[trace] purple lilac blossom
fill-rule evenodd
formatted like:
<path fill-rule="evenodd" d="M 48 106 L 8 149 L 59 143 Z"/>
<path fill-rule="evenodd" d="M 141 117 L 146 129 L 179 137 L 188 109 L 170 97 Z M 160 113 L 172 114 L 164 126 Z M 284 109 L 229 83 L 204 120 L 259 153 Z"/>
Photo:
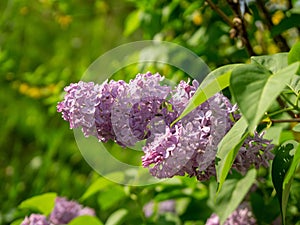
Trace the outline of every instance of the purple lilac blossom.
<path fill-rule="evenodd" d="M 95 214 L 94 210 L 88 207 L 84 207 L 75 201 L 69 201 L 66 199 L 62 197 L 57 197 L 55 201 L 55 205 L 53 210 L 49 218 L 50 222 L 56 224 L 66 224 L 76 217 L 83 215 L 89 215 L 94 216 Z"/>
<path fill-rule="evenodd" d="M 232 123 L 229 118 L 229 113 L 226 105 L 221 101 L 225 98 L 222 94 L 217 94 L 206 102 L 199 106 L 175 125 L 176 129 L 171 130 L 168 126 L 164 135 L 157 135 L 153 142 L 148 143 L 143 149 L 145 154 L 142 158 L 143 166 L 148 167 L 152 175 L 159 178 L 165 178 L 172 177 L 176 175 L 184 175 L 195 176 L 200 180 L 205 180 L 215 175 L 215 170 L 212 164 L 215 158 L 217 145 L 222 138 L 232 125 Z M 186 106 L 198 87 L 198 83 L 194 81 L 191 86 L 182 81 L 176 89 L 175 94 L 170 98 L 170 103 L 178 107 L 179 114 L 183 111 Z"/>
<path fill-rule="evenodd" d="M 114 131 L 113 128 L 111 120 L 111 113 L 112 107 L 116 98 L 118 97 L 119 93 L 123 91 L 127 84 L 123 81 L 115 81 L 111 80 L 108 84 L 106 80 L 101 86 L 101 89 L 98 100 L 98 104 L 96 105 L 95 116 L 95 121 L 97 132 L 97 136 L 100 142 L 106 142 L 109 140 L 116 140 L 116 136 Z"/>
<path fill-rule="evenodd" d="M 169 117 L 173 118 L 176 117 L 172 113 L 168 113 L 165 109 L 160 107 L 166 102 L 167 96 L 171 93 L 171 87 L 164 85 L 160 85 L 164 78 L 157 73 L 155 75 L 149 72 L 145 74 L 138 74 L 135 79 L 131 79 L 127 87 L 121 92 L 115 100 L 114 105 L 112 108 L 112 115 L 111 117 L 113 128 L 116 134 L 117 141 L 125 146 L 134 146 L 139 141 L 150 135 L 149 130 L 145 129 L 152 119 L 159 115 L 167 121 L 172 121 Z"/>
<path fill-rule="evenodd" d="M 253 215 L 252 211 L 250 210 L 250 206 L 246 203 L 242 203 L 235 211 L 230 214 L 230 215 L 226 220 L 223 225 L 254 225 L 256 224 L 256 220 Z M 220 225 L 219 217 L 214 213 L 213 213 L 210 218 L 206 221 L 206 225 Z"/>
<path fill-rule="evenodd" d="M 50 222 L 48 222 L 46 217 L 44 215 L 38 214 L 32 214 L 28 217 L 24 217 L 26 218 L 22 221 L 21 225 L 50 225 Z"/>
<path fill-rule="evenodd" d="M 169 86 L 161 85 L 164 77 L 158 74 L 153 74 L 149 72 L 145 74 L 139 74 L 127 84 L 123 81 L 107 81 L 100 85 L 95 85 L 91 82 L 87 83 L 81 81 L 77 84 L 72 84 L 65 88 L 66 94 L 64 101 L 60 102 L 57 107 L 65 120 L 69 121 L 71 128 L 82 127 L 85 136 L 93 135 L 103 142 L 114 140 L 123 147 L 135 145 L 138 141 L 146 139 L 146 145 L 143 149 L 142 165 L 149 168 L 151 175 L 160 178 L 166 178 L 181 175 L 195 176 L 200 181 L 206 180 L 215 175 L 215 158 L 218 144 L 240 116 L 237 112 L 237 106 L 231 104 L 226 97 L 218 93 L 199 106 L 180 121 L 170 128 L 171 122 L 182 113 L 199 86 L 198 82 L 194 80 L 191 85 L 187 82 L 182 81 L 172 90 Z M 263 134 L 257 134 L 253 137 L 248 137 L 242 146 L 233 164 L 233 168 L 244 174 L 252 164 L 257 168 L 261 166 L 269 167 L 268 160 L 274 158 L 270 151 L 273 147 L 268 140 L 263 139 Z"/>
<path fill-rule="evenodd" d="M 94 115 L 95 111 L 95 107 L 98 103 L 98 95 L 100 90 L 100 86 L 96 85 L 92 82 L 85 83 L 87 82 L 80 81 L 80 82 L 73 84 L 73 83 L 68 86 L 64 89 L 66 93 L 63 101 L 58 103 L 57 107 L 57 111 L 62 113 L 63 120 L 69 121 L 71 129 L 82 127 L 83 132 L 86 137 L 91 136 L 96 136 L 96 129 Z"/>
<path fill-rule="evenodd" d="M 169 178 L 178 175 L 182 176 L 186 174 L 191 177 L 195 176 L 200 181 L 206 180 L 216 175 L 215 166 L 215 158 L 218 144 L 233 125 L 235 120 L 239 119 L 240 115 L 236 113 L 237 107 L 231 104 L 227 98 L 221 94 L 217 93 L 190 113 L 174 126 L 176 129 L 171 129 L 167 126 L 165 133 L 156 135 L 152 142 L 148 142 L 143 149 L 145 154 L 142 158 L 142 163 L 144 167 L 148 167 L 151 174 L 158 178 Z M 256 134 L 256 136 L 247 138 L 241 149 L 232 167 L 243 173 L 247 171 L 251 165 L 255 165 L 256 169 L 260 166 L 268 167 L 268 160 L 274 158 L 270 151 L 273 147 L 268 140 L 264 140 L 261 135 Z M 173 93 L 169 102 L 180 114 L 185 108 L 198 87 L 198 83 L 195 81 L 190 85 L 182 80 Z"/>

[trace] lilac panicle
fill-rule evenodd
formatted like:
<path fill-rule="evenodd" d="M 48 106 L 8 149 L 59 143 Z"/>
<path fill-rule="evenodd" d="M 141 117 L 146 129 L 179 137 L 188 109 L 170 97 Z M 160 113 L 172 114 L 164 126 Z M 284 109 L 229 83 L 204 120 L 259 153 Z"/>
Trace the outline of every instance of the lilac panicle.
<path fill-rule="evenodd" d="M 111 108 L 114 101 L 118 94 L 124 87 L 126 85 L 124 81 L 111 81 L 107 84 L 106 80 L 102 85 L 96 85 L 92 82 L 85 82 L 81 81 L 70 85 L 65 88 L 66 94 L 63 101 L 58 103 L 57 107 L 57 111 L 62 113 L 63 120 L 69 121 L 71 129 L 81 127 L 83 132 L 86 137 L 91 136 L 95 136 L 101 141 L 105 142 L 111 139 L 115 141 L 115 136 L 111 122 Z"/>
<path fill-rule="evenodd" d="M 226 220 L 223 225 L 255 225 L 257 224 L 249 205 L 250 204 L 244 203 L 243 203 L 233 212 L 232 212 Z M 210 218 L 206 221 L 206 225 L 220 225 L 219 217 L 215 214 L 213 213 Z"/>
<path fill-rule="evenodd" d="M 50 225 L 50 223 L 44 215 L 38 214 L 32 214 L 28 217 L 24 217 L 26 218 L 22 221 L 21 225 Z"/>
<path fill-rule="evenodd" d="M 95 121 L 97 132 L 97 136 L 100 142 L 106 142 L 109 140 L 116 140 L 116 136 L 114 131 L 113 128 L 111 120 L 111 113 L 112 107 L 116 98 L 118 97 L 119 93 L 123 91 L 127 84 L 123 81 L 115 81 L 111 80 L 108 84 L 106 81 L 101 85 L 101 90 L 98 99 L 98 104 L 96 105 L 95 116 Z"/>
<path fill-rule="evenodd" d="M 71 84 L 64 89 L 66 93 L 63 101 L 58 103 L 57 107 L 57 111 L 62 113 L 63 120 L 69 121 L 71 129 L 82 127 L 83 132 L 86 137 L 91 136 L 96 136 L 96 129 L 94 116 L 95 110 L 95 106 L 99 103 L 98 96 L 100 90 L 100 86 L 96 85 L 92 82 L 85 82 L 81 81 L 75 84 Z"/>
<path fill-rule="evenodd" d="M 112 110 L 112 116 L 111 118 L 114 131 L 115 131 L 118 143 L 120 143 L 124 146 L 134 146 L 136 142 L 148 137 L 150 134 L 147 125 L 152 119 L 159 115 L 169 124 L 177 115 L 176 113 L 169 113 L 163 106 L 167 103 L 166 99 L 171 91 L 171 87 L 164 85 L 160 85 L 164 78 L 157 73 L 155 75 L 149 72 L 145 74 L 138 74 L 135 79 L 132 79 L 122 92 L 120 92 L 114 103 Z"/>
<path fill-rule="evenodd" d="M 62 197 L 57 197 L 55 201 L 55 205 L 53 210 L 49 218 L 50 222 L 56 224 L 66 224 L 76 217 L 83 215 L 89 215 L 94 216 L 95 214 L 94 210 L 88 207 L 84 207 L 75 201 L 69 201 L 66 199 Z"/>
<path fill-rule="evenodd" d="M 215 175 L 215 171 L 212 165 L 214 161 L 216 153 L 217 145 L 224 135 L 230 128 L 232 123 L 229 118 L 229 113 L 226 104 L 222 103 L 225 98 L 222 94 L 217 94 L 206 102 L 199 106 L 175 125 L 176 129 L 170 129 L 168 126 L 163 135 L 157 135 L 153 141 L 148 143 L 143 149 L 145 154 L 142 158 L 143 166 L 149 168 L 151 174 L 159 178 L 173 177 L 175 175 L 184 175 L 195 176 L 200 180 L 205 180 Z M 172 94 L 170 102 L 180 114 L 186 106 L 198 87 L 198 83 L 195 81 L 190 85 L 182 81 Z"/>
<path fill-rule="evenodd" d="M 240 115 L 236 113 L 237 107 L 231 103 L 224 95 L 217 93 L 190 113 L 179 122 L 171 129 L 166 123 L 166 128 L 164 133 L 158 133 L 152 141 L 148 141 L 143 150 L 145 154 L 142 158 L 142 165 L 149 168 L 150 173 L 157 178 L 169 178 L 178 175 L 182 176 L 186 174 L 191 177 L 195 176 L 200 181 L 206 180 L 216 175 L 215 166 L 215 158 L 218 144 L 234 124 L 234 120 L 240 119 Z M 257 168 L 260 166 L 268 167 L 268 160 L 272 159 L 273 155 L 269 152 L 273 147 L 268 140 L 263 139 L 261 135 L 256 134 L 254 137 L 247 138 L 236 158 L 233 167 L 244 174 L 252 164 Z M 198 83 L 195 81 L 190 85 L 182 80 L 172 93 L 171 97 L 169 101 L 173 108 L 179 115 L 185 108 L 198 87 Z"/>

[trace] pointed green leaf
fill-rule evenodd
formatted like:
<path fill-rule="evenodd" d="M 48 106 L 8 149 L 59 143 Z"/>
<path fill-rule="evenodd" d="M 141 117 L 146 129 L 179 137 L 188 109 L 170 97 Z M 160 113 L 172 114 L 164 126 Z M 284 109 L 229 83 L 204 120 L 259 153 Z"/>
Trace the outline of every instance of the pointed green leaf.
<path fill-rule="evenodd" d="M 28 209 L 37 210 L 41 213 L 45 215 L 49 215 L 54 207 L 55 201 L 55 199 L 57 195 L 56 193 L 46 193 L 41 195 L 35 196 L 24 201 L 20 203 L 19 208 L 24 209 Z"/>
<path fill-rule="evenodd" d="M 282 215 L 283 225 L 285 221 L 285 214 L 287 203 L 290 187 L 294 172 L 299 161 L 299 144 L 295 141 L 287 141 L 278 148 L 276 152 L 275 157 L 272 164 L 272 181 L 275 189 L 277 193 L 277 195 L 280 205 Z M 298 152 L 293 165 L 293 158 L 295 153 L 295 148 Z"/>
<path fill-rule="evenodd" d="M 241 65 L 239 64 L 233 64 L 231 65 L 227 65 L 219 68 L 213 71 L 207 75 L 207 76 L 202 82 L 196 92 L 190 100 L 189 104 L 187 106 L 180 116 L 172 123 L 172 125 L 184 117 L 192 111 L 197 107 L 203 103 L 208 99 L 225 88 L 229 86 L 229 81 L 231 74 L 232 69 L 238 65 Z"/>
<path fill-rule="evenodd" d="M 229 192 L 225 193 L 230 196 L 230 197 L 229 201 L 224 202 L 223 205 L 222 210 L 221 207 L 218 213 L 220 220 L 220 224 L 223 224 L 231 213 L 239 206 L 242 201 L 255 181 L 256 177 L 256 169 L 252 169 L 248 171 L 246 175 L 235 183 L 234 189 Z M 219 205 L 218 201 L 218 197 L 217 202 Z"/>
<path fill-rule="evenodd" d="M 68 223 L 68 225 L 84 225 L 82 224 L 87 225 L 103 225 L 103 223 L 97 218 L 93 216 L 85 215 L 81 216 L 75 218 Z"/>
<path fill-rule="evenodd" d="M 292 48 L 288 54 L 288 64 L 292 64 L 292 63 L 300 61 L 300 42 L 297 42 Z"/>
<path fill-rule="evenodd" d="M 134 32 L 140 26 L 141 22 L 141 18 L 142 12 L 140 10 L 136 10 L 136 11 L 131 12 L 127 18 L 125 22 L 125 26 L 124 33 L 125 36 L 128 36 Z"/>
<path fill-rule="evenodd" d="M 121 179 L 123 179 L 124 175 L 125 174 L 120 172 L 116 172 L 114 173 L 108 174 L 107 173 L 106 178 L 102 177 L 99 178 L 91 184 L 80 199 L 80 200 L 84 200 L 95 194 L 100 191 L 106 188 L 111 185 L 115 184 L 115 183 L 107 179 L 110 177 L 117 177 Z"/>
<path fill-rule="evenodd" d="M 106 225 L 118 225 L 122 224 L 125 219 L 125 218 L 128 214 L 129 213 L 127 209 L 122 208 L 120 209 L 119 209 L 110 215 L 105 224 Z"/>
<path fill-rule="evenodd" d="M 273 55 L 255 56 L 251 57 L 251 62 L 254 63 L 254 62 L 261 65 L 265 68 L 273 73 L 275 73 L 284 68 L 287 66 L 288 66 L 288 53 L 278 53 Z"/>
<path fill-rule="evenodd" d="M 284 68 L 272 75 L 270 71 L 258 64 L 254 64 L 244 65 L 237 67 L 233 69 L 230 81 L 230 85 L 232 93 L 237 102 L 240 109 L 242 113 L 245 117 L 249 125 L 249 131 L 253 133 L 257 125 L 260 121 L 262 117 L 281 92 L 290 81 L 293 76 L 296 72 L 299 66 L 299 63 L 294 63 Z"/>
<path fill-rule="evenodd" d="M 300 42 L 297 42 L 292 48 L 288 54 L 288 64 L 291 64 L 295 62 L 300 62 Z M 297 75 L 300 75 L 300 68 L 299 66 L 297 73 Z"/>
<path fill-rule="evenodd" d="M 244 141 L 248 134 L 247 133 L 245 134 L 246 128 L 247 130 L 247 125 L 246 121 L 243 117 L 236 122 L 236 123 L 229 131 L 221 141 L 218 146 L 218 149 L 216 157 L 216 169 L 218 185 L 218 191 L 219 193 L 227 176 L 235 159 L 237 153 Z"/>

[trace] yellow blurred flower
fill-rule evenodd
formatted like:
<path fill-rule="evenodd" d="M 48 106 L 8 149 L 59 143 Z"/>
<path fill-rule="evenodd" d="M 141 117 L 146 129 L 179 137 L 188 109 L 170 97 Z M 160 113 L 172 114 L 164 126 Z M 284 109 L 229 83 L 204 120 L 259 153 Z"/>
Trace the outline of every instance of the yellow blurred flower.
<path fill-rule="evenodd" d="M 285 16 L 286 15 L 282 12 L 284 11 L 279 10 L 275 12 L 272 17 L 272 21 L 274 25 L 276 25 L 280 23 L 281 21 Z"/>
<path fill-rule="evenodd" d="M 58 23 L 59 23 L 62 28 L 67 28 L 70 24 L 72 21 L 72 16 L 68 15 L 58 15 L 56 19 Z"/>
<path fill-rule="evenodd" d="M 203 20 L 202 15 L 201 16 L 200 12 L 196 11 L 193 13 L 193 15 L 192 19 L 194 24 L 198 26 L 202 24 Z"/>

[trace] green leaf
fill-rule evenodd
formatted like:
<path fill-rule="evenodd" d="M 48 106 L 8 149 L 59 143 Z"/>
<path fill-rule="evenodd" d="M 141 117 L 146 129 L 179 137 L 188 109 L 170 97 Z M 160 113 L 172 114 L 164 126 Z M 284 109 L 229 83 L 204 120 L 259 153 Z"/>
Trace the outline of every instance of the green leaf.
<path fill-rule="evenodd" d="M 55 193 L 46 193 L 41 195 L 35 196 L 24 201 L 20 203 L 19 208 L 24 209 L 28 209 L 37 210 L 41 213 L 45 215 L 49 215 L 54 207 L 55 201 L 56 196 L 57 198 L 57 194 Z"/>
<path fill-rule="evenodd" d="M 9 225 L 20 225 L 23 221 L 25 219 L 19 219 L 14 221 Z"/>
<path fill-rule="evenodd" d="M 245 119 L 242 116 L 236 123 L 229 131 L 221 141 L 218 146 L 218 149 L 216 157 L 216 169 L 218 185 L 218 189 L 217 192 L 221 192 L 220 191 L 227 176 L 235 159 L 237 153 L 244 141 L 248 134 L 248 133 L 244 134 L 247 128 L 247 124 Z"/>
<path fill-rule="evenodd" d="M 251 63 L 254 64 L 256 63 L 261 65 L 273 73 L 275 73 L 284 68 L 287 66 L 288 66 L 288 53 L 278 53 L 273 55 L 255 56 L 251 57 Z"/>
<path fill-rule="evenodd" d="M 294 153 L 292 151 L 293 157 L 292 162 L 284 178 L 283 184 L 282 187 L 283 189 L 282 200 L 283 218 L 285 218 L 285 211 L 287 206 L 289 194 L 290 192 L 291 183 L 292 183 L 295 173 L 295 172 L 300 161 L 300 146 L 298 142 L 296 145 L 294 145 L 295 148 L 296 149 Z M 299 145 L 298 146 L 297 149 L 295 146 Z"/>
<path fill-rule="evenodd" d="M 114 206 L 119 204 L 120 201 L 127 197 L 122 186 L 110 186 L 112 187 L 108 188 L 107 189 L 100 192 L 98 198 L 98 203 L 100 206 L 102 210 L 106 211 L 110 208 Z"/>
<path fill-rule="evenodd" d="M 102 177 L 99 178 L 91 184 L 80 199 L 80 200 L 84 200 L 90 197 L 98 192 L 99 192 L 107 188 L 108 186 L 112 185 L 116 184 L 115 183 L 107 179 L 111 178 L 116 177 L 123 179 L 124 175 L 124 173 L 118 172 L 113 172 L 115 173 L 108 174 L 107 173 L 106 178 Z"/>
<path fill-rule="evenodd" d="M 118 225 L 122 224 L 125 218 L 128 214 L 129 213 L 127 209 L 122 209 L 124 208 L 120 209 L 111 214 L 107 220 L 105 224 L 106 225 Z"/>
<path fill-rule="evenodd" d="M 224 182 L 224 186 L 218 195 L 215 194 L 215 186 L 211 181 L 210 188 L 210 198 L 208 203 L 212 209 L 216 212 L 220 219 L 220 224 L 224 223 L 224 222 L 228 217 L 241 203 L 248 192 L 252 185 L 255 181 L 256 177 L 256 169 L 250 169 L 245 176 L 238 174 L 234 175 L 238 177 L 228 179 Z"/>
<path fill-rule="evenodd" d="M 229 201 L 226 202 L 224 206 L 220 211 L 219 213 L 220 223 L 223 224 L 228 217 L 239 205 L 243 200 L 246 195 L 254 182 L 256 177 L 256 169 L 252 169 L 247 172 L 247 174 L 241 179 L 236 182 L 235 187 L 231 192 L 227 193 L 227 195 L 231 196 Z"/>
<path fill-rule="evenodd" d="M 219 68 L 213 71 L 207 75 L 207 76 L 202 82 L 197 90 L 193 96 L 190 100 L 189 103 L 185 109 L 179 117 L 173 122 L 171 126 L 177 122 L 188 114 L 211 97 L 225 88 L 229 86 L 229 80 L 231 75 L 231 71 L 238 65 L 241 65 L 239 64 L 233 64 L 231 65 L 227 65 Z"/>
<path fill-rule="evenodd" d="M 103 225 L 103 223 L 97 218 L 93 216 L 83 215 L 84 216 L 80 216 L 75 218 L 68 223 L 68 225 L 84 225 L 82 224 L 87 225 Z"/>
<path fill-rule="evenodd" d="M 299 123 L 295 126 L 294 126 L 292 130 L 296 132 L 300 132 L 300 123 Z"/>
<path fill-rule="evenodd" d="M 234 97 L 235 98 L 242 113 L 245 117 L 249 125 L 249 131 L 253 133 L 265 112 L 266 112 L 273 102 L 289 82 L 299 67 L 299 63 L 294 63 L 284 68 L 273 74 L 261 65 L 255 64 L 242 65 L 233 69 L 231 78 L 230 83 L 231 90 Z"/>
<path fill-rule="evenodd" d="M 277 195 L 280 205 L 282 215 L 283 225 L 285 222 L 285 215 L 287 203 L 290 187 L 294 172 L 299 161 L 299 144 L 295 141 L 288 141 L 283 144 L 277 149 L 275 157 L 272 164 L 272 181 L 275 189 L 277 193 Z M 297 155 L 294 162 L 293 158 L 295 153 L 294 153 L 295 148 L 297 151 Z"/>
<path fill-rule="evenodd" d="M 126 19 L 124 33 L 125 36 L 129 36 L 131 34 L 137 29 L 138 29 L 141 23 L 141 16 L 142 12 L 140 10 L 136 10 L 129 14 Z"/>
<path fill-rule="evenodd" d="M 297 42 L 292 48 L 288 54 L 288 64 L 291 64 L 295 62 L 299 62 L 300 60 L 300 42 Z M 298 68 L 297 75 L 300 75 L 300 68 Z"/>

